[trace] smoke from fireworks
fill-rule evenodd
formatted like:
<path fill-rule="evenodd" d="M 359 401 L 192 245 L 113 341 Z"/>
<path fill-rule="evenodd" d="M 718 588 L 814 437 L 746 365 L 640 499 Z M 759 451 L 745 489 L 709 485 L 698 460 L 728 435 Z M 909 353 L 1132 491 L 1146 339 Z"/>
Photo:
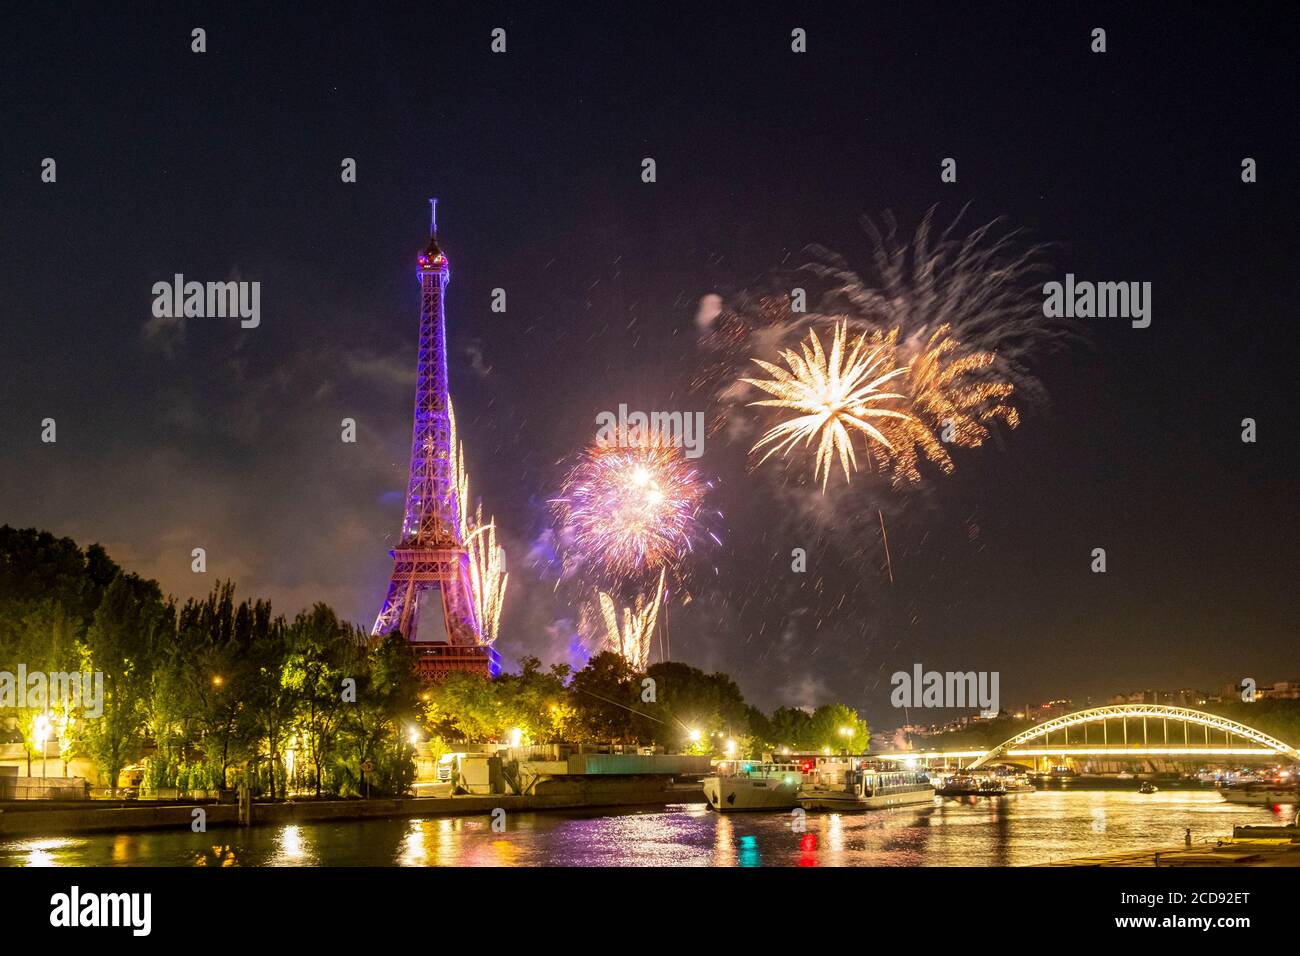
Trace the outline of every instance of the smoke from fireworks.
<path fill-rule="evenodd" d="M 598 582 L 617 583 L 650 579 L 657 571 L 677 574 L 682 561 L 695 548 L 706 485 L 685 457 L 683 450 L 649 438 L 638 442 L 592 443 L 563 481 L 560 496 L 552 502 L 566 546 L 564 559 L 567 569 L 591 572 Z"/>
<path fill-rule="evenodd" d="M 777 452 L 787 452 L 801 440 L 807 448 L 818 438 L 813 480 L 820 476 L 824 490 L 836 455 L 848 481 L 857 466 L 850 430 L 856 430 L 891 451 L 892 444 L 870 419 L 908 419 L 907 415 L 891 408 L 877 407 L 876 403 L 905 398 L 901 393 L 883 391 L 885 384 L 907 373 L 907 367 L 880 372 L 891 355 L 882 355 L 883 345 L 867 350 L 867 337 L 859 335 L 849 348 L 847 325 L 842 322 L 835 328 L 829 355 L 824 350 L 815 330 L 810 331 L 807 342 L 801 344 L 801 354 L 789 349 L 781 352 L 788 370 L 755 357 L 753 361 L 773 378 L 741 380 L 776 397 L 749 403 L 754 406 L 774 407 L 802 413 L 771 428 L 751 449 L 753 453 L 770 444 L 760 463 Z"/>

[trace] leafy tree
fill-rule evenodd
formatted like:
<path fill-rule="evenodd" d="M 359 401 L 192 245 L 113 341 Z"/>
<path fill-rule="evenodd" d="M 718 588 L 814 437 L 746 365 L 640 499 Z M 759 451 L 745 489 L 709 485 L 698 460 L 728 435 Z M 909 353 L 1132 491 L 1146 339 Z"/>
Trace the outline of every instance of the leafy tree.
<path fill-rule="evenodd" d="M 492 684 L 498 704 L 497 715 L 506 733 L 518 727 L 525 738 L 537 742 L 557 742 L 563 739 L 567 726 L 573 722 L 577 712 L 570 702 L 565 683 L 571 673 L 568 665 L 559 664 L 544 672 L 538 657 L 526 656 L 520 660 L 521 669 L 519 674 L 501 674 Z"/>
<path fill-rule="evenodd" d="M 268 619 L 257 626 L 248 653 L 247 686 L 243 693 L 244 715 L 247 722 L 247 736 L 253 743 L 254 779 L 261 779 L 258 769 L 264 744 L 267 770 L 265 775 L 271 799 L 277 796 L 277 780 L 281 777 L 284 746 L 290 735 L 295 711 L 295 697 L 281 680 L 290 652 L 290 629 L 282 618 L 269 619 L 268 607 Z"/>
<path fill-rule="evenodd" d="M 608 650 L 592 657 L 584 668 L 575 674 L 569 688 L 576 714 L 575 735 L 583 740 L 634 743 L 638 740 L 639 715 L 645 712 L 640 700 L 640 677 L 622 657 Z"/>
<path fill-rule="evenodd" d="M 828 748 L 835 752 L 845 748 L 851 753 L 859 753 L 866 749 L 869 741 L 869 729 L 867 723 L 859 717 L 856 711 L 842 704 L 824 704 L 814 710 L 806 727 L 806 735 L 802 742 L 808 750 L 822 750 Z"/>
<path fill-rule="evenodd" d="M 305 740 L 308 758 L 312 768 L 315 793 L 319 797 L 326 782 L 325 771 L 332 760 L 339 728 L 345 716 L 344 685 L 345 677 L 357 682 L 359 674 L 346 672 L 345 665 L 355 660 L 349 643 L 356 644 L 358 637 L 353 628 L 340 622 L 329 606 L 318 603 L 310 611 L 299 614 L 291 626 L 290 651 L 282 676 L 284 685 L 297 699 L 296 722 Z"/>
<path fill-rule="evenodd" d="M 497 692 L 493 682 L 477 674 L 462 671 L 449 673 L 426 690 L 425 720 L 437 735 L 453 741 L 479 741 L 500 739 L 504 721 L 498 705 Z"/>
<path fill-rule="evenodd" d="M 666 662 L 652 665 L 646 674 L 655 680 L 657 706 L 645 706 L 645 710 L 658 720 L 642 720 L 639 725 L 643 738 L 673 748 L 680 748 L 690 744 L 694 732 L 702 743 L 716 738 L 740 740 L 751 736 L 751 712 L 734 680 L 722 673 L 708 674 L 682 662 Z"/>
<path fill-rule="evenodd" d="M 766 742 L 777 748 L 789 748 L 793 750 L 807 750 L 807 742 L 810 737 L 809 727 L 811 722 L 811 713 L 799 708 L 781 707 L 774 711 L 768 722 L 770 736 Z"/>
<path fill-rule="evenodd" d="M 364 765 L 368 760 L 375 767 L 371 784 L 381 794 L 405 794 L 414 782 L 415 766 L 408 731 L 416 725 L 420 708 L 420 684 L 409 643 L 397 632 L 386 635 L 368 652 L 357 644 L 350 669 L 359 674 L 356 703 L 346 708 L 341 733 L 351 758 L 344 768 L 346 776 L 357 780 L 359 792 L 368 793 Z"/>
<path fill-rule="evenodd" d="M 108 587 L 97 609 L 83 645 L 82 656 L 86 669 L 103 674 L 104 684 L 103 716 L 84 721 L 86 747 L 111 785 L 115 787 L 122 768 L 140 755 L 144 741 L 144 698 L 150 686 L 152 661 L 148 652 L 160 633 L 174 626 L 174 609 L 163 602 L 157 583 L 121 572 Z"/>

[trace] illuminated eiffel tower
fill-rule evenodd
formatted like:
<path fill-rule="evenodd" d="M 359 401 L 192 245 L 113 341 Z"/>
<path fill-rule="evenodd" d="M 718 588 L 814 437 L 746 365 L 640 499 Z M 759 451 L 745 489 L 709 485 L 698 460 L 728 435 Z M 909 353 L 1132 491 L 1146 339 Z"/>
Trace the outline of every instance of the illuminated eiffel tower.
<path fill-rule="evenodd" d="M 482 629 L 476 617 L 467 550 L 462 540 L 458 498 L 453 482 L 444 296 L 449 277 L 449 263 L 437 243 L 436 200 L 432 200 L 430 242 L 418 260 L 417 275 L 421 285 L 421 305 L 413 436 L 403 524 L 399 543 L 392 553 L 393 569 L 387 595 L 371 633 L 376 636 L 399 630 L 414 647 L 419 673 L 430 680 L 453 670 L 470 670 L 487 676 L 497 674 L 501 665 L 496 651 L 481 639 Z"/>

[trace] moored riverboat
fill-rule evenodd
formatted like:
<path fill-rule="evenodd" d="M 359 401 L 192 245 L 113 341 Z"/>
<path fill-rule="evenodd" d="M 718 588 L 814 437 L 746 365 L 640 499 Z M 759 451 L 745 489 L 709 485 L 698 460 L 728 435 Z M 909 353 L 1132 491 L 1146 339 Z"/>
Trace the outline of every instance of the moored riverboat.
<path fill-rule="evenodd" d="M 1243 784 L 1222 787 L 1219 791 L 1221 797 L 1228 802 L 1241 804 L 1260 805 L 1300 805 L 1300 788 L 1293 784 L 1286 784 L 1275 782 L 1252 782 Z"/>
<path fill-rule="evenodd" d="M 805 783 L 799 794 L 798 804 L 806 810 L 823 811 L 854 812 L 933 802 L 935 790 L 927 774 L 921 771 L 884 772 L 851 768 L 845 770 L 837 777 L 822 774 L 821 779 Z"/>
<path fill-rule="evenodd" d="M 965 796 L 1001 796 L 1006 794 L 1007 790 L 997 778 L 990 776 L 976 776 L 959 774 L 946 777 L 936 789 L 936 793 L 940 796 L 950 797 Z"/>
<path fill-rule="evenodd" d="M 758 810 L 788 810 L 798 806 L 797 796 L 803 777 L 803 768 L 800 764 L 753 761 L 727 760 L 719 763 L 714 774 L 704 778 L 702 782 L 707 805 L 711 809 L 723 812 Z"/>

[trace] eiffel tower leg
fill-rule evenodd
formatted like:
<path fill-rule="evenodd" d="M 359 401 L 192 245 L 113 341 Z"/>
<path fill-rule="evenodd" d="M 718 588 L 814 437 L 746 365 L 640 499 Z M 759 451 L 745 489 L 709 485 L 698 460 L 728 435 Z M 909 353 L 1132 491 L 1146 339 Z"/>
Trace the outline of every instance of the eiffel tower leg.
<path fill-rule="evenodd" d="M 393 577 L 390 582 L 387 595 L 372 630 L 372 636 L 377 636 L 390 632 L 395 628 L 400 629 L 400 623 L 406 615 L 406 599 L 409 592 L 406 584 Z"/>

